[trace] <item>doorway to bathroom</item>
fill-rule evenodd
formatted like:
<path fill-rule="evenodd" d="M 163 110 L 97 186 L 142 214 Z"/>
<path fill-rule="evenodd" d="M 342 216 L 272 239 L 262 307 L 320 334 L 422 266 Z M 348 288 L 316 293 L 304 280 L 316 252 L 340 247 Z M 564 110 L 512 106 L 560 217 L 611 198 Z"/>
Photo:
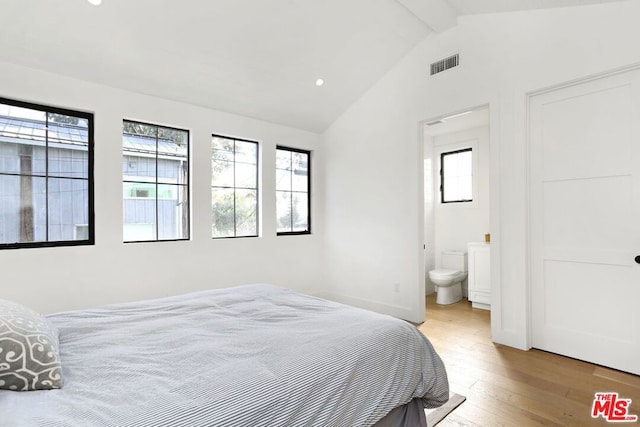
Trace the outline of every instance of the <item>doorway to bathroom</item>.
<path fill-rule="evenodd" d="M 461 282 L 462 297 L 474 300 L 473 306 L 490 310 L 490 294 L 489 257 L 482 255 L 476 259 L 474 250 L 477 245 L 491 247 L 484 240 L 490 240 L 490 196 L 489 192 L 490 160 L 490 137 L 489 106 L 485 105 L 451 113 L 425 121 L 422 126 L 424 150 L 424 239 L 425 292 L 428 296 L 438 289 L 430 278 L 429 271 L 451 269 L 446 266 L 447 254 L 463 251 L 466 255 L 466 268 L 478 261 L 473 274 Z M 471 294 L 468 287 L 471 281 L 472 287 Z"/>

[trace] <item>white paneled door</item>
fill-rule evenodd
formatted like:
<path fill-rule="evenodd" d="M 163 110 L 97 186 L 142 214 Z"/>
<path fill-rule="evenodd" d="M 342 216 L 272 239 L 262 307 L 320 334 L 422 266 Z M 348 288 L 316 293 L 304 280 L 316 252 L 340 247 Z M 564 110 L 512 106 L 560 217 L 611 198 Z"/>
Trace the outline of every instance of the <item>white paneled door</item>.
<path fill-rule="evenodd" d="M 537 94 L 530 98 L 530 230 L 532 334 L 533 347 L 640 375 L 640 70 L 635 69 Z"/>

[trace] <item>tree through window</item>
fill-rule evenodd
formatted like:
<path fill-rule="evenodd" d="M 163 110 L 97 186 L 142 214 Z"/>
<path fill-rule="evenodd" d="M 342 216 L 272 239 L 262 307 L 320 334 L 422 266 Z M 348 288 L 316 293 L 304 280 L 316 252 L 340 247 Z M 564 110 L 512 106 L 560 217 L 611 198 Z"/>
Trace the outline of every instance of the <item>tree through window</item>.
<path fill-rule="evenodd" d="M 277 235 L 298 234 L 310 234 L 310 152 L 306 151 L 278 146 L 276 152 L 276 190 L 277 204 L 276 208 L 277 220 Z"/>
<path fill-rule="evenodd" d="M 258 142 L 213 135 L 211 149 L 212 181 L 212 238 L 249 237 L 258 237 Z"/>

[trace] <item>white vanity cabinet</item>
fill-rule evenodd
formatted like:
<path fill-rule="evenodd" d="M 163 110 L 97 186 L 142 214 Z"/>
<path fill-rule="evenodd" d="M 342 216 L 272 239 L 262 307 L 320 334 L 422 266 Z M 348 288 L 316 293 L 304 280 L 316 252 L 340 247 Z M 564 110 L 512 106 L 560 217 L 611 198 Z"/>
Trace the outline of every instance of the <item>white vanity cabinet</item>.
<path fill-rule="evenodd" d="M 490 243 L 468 243 L 468 298 L 472 303 L 472 307 L 485 309 L 490 310 L 490 298 L 491 294 L 490 281 Z"/>

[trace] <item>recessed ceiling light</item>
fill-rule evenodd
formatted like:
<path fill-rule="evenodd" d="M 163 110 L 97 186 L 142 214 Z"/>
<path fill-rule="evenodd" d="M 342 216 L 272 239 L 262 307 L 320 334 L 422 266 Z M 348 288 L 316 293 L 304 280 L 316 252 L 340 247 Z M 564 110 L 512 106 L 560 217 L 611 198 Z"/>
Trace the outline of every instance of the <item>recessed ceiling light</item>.
<path fill-rule="evenodd" d="M 324 84 L 324 80 L 320 78 L 316 80 L 315 85 L 318 86 L 322 86 Z"/>
<path fill-rule="evenodd" d="M 95 6 L 97 6 L 101 4 L 102 2 L 102 0 L 88 0 L 89 3 Z"/>

